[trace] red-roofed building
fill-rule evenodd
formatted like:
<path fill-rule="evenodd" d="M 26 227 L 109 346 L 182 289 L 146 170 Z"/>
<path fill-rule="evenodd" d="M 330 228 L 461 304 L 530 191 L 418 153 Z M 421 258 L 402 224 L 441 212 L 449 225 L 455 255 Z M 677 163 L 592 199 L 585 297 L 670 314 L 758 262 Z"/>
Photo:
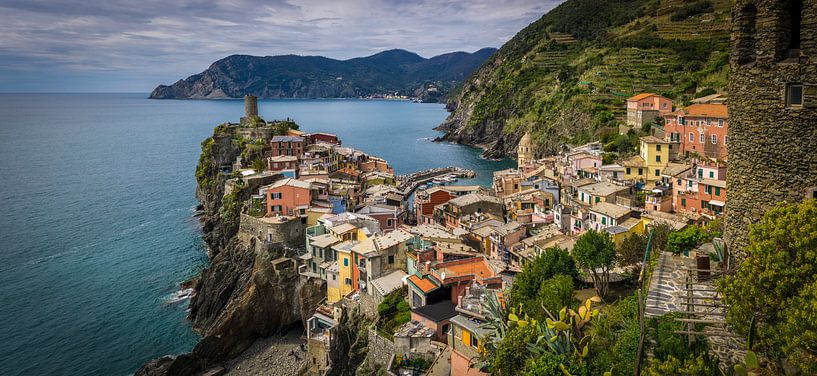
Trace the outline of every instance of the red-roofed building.
<path fill-rule="evenodd" d="M 728 128 L 728 109 L 726 104 L 694 104 L 683 109 L 664 115 L 665 122 L 664 129 L 666 137 L 669 141 L 678 143 L 680 155 L 687 156 L 693 152 L 701 157 L 714 158 L 724 161 L 728 160 L 727 140 Z"/>

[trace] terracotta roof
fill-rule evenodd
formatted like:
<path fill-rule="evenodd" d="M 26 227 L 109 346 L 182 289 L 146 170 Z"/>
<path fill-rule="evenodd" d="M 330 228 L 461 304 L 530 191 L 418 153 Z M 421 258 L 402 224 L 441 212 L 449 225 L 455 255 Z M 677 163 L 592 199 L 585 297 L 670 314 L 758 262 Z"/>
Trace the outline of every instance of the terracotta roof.
<path fill-rule="evenodd" d="M 637 101 L 653 96 L 657 96 L 657 94 L 651 93 L 641 93 L 629 98 L 628 97 L 628 101 Z"/>
<path fill-rule="evenodd" d="M 472 259 L 460 260 L 439 264 L 434 268 L 440 272 L 444 272 L 448 278 L 459 276 L 473 275 L 482 278 L 490 278 L 496 276 L 496 274 L 484 257 L 477 257 Z"/>
<path fill-rule="evenodd" d="M 684 109 L 688 117 L 689 116 L 710 117 L 717 118 L 728 118 L 728 109 L 727 105 L 723 104 L 693 104 Z"/>
<path fill-rule="evenodd" d="M 438 288 L 434 283 L 427 279 L 419 277 L 415 275 L 411 275 L 408 279 L 411 283 L 417 287 L 426 294 Z"/>

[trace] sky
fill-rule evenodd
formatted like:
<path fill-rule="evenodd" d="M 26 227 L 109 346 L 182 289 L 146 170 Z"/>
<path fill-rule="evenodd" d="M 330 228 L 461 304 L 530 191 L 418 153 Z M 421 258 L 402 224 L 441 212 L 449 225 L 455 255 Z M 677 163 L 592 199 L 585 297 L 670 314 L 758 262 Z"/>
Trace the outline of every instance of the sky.
<path fill-rule="evenodd" d="M 402 48 L 429 57 L 453 51 L 475 51 L 484 47 L 499 47 L 517 32 L 557 5 L 562 0 L 270 0 L 266 1 L 244 0 L 106 0 L 0 0 L 0 92 L 150 92 L 157 84 L 168 84 L 204 70 L 214 61 L 232 54 L 246 54 L 263 56 L 284 54 L 319 55 L 340 59 L 367 56 L 387 49 Z"/>

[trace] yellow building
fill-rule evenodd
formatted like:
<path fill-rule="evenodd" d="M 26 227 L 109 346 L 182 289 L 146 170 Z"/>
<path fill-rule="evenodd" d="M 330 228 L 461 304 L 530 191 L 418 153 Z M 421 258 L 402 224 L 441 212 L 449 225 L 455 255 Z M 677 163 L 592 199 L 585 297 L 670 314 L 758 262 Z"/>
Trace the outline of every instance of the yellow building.
<path fill-rule="evenodd" d="M 327 302 L 331 304 L 338 301 L 353 291 L 358 290 L 358 278 L 355 265 L 357 260 L 353 248 L 358 244 L 368 238 L 367 229 L 363 228 L 359 228 L 349 223 L 339 225 L 329 228 L 329 233 L 344 241 L 333 246 L 332 250 L 336 253 L 337 261 L 326 269 L 327 281 Z"/>
<path fill-rule="evenodd" d="M 667 165 L 669 161 L 669 154 L 670 142 L 658 138 L 653 136 L 640 137 L 640 156 L 644 161 L 646 168 L 644 180 L 648 183 L 655 182 L 661 180 L 661 174 L 663 170 Z"/>
<path fill-rule="evenodd" d="M 615 226 L 607 227 L 605 230 L 611 237 L 616 247 L 620 246 L 624 239 L 632 234 L 644 234 L 645 222 L 640 218 L 629 218 Z"/>

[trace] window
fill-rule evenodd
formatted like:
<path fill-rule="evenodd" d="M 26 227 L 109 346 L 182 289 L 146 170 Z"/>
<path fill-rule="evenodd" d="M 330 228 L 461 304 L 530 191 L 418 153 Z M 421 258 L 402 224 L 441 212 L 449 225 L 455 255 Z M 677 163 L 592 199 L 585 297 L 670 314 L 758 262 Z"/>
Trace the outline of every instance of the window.
<path fill-rule="evenodd" d="M 600 201 L 600 197 L 595 197 L 595 203 L 599 203 Z"/>
<path fill-rule="evenodd" d="M 660 176 L 660 169 L 655 169 L 655 175 L 656 177 Z"/>
<path fill-rule="evenodd" d="M 724 125 L 724 121 L 723 119 L 719 119 L 718 121 L 718 125 L 716 126 L 720 127 L 723 127 Z"/>
<path fill-rule="evenodd" d="M 348 258 L 344 258 L 343 261 L 344 266 L 348 266 L 349 264 L 349 260 Z"/>
<path fill-rule="evenodd" d="M 713 134 L 712 136 L 711 134 L 711 143 L 713 144 L 717 144 L 717 135 Z"/>
<path fill-rule="evenodd" d="M 631 169 L 632 168 L 628 167 L 626 169 L 626 174 L 629 175 L 631 174 Z"/>
<path fill-rule="evenodd" d="M 705 188 L 705 192 L 708 194 L 712 194 L 712 186 L 706 185 Z"/>
<path fill-rule="evenodd" d="M 395 259 L 393 255 L 389 255 L 388 258 L 388 262 L 389 264 L 393 264 Z"/>
<path fill-rule="evenodd" d="M 682 207 L 686 207 L 686 200 L 687 199 L 683 198 L 681 200 L 681 205 Z"/>
<path fill-rule="evenodd" d="M 606 217 L 602 216 L 601 221 L 602 225 L 606 225 Z"/>
<path fill-rule="evenodd" d="M 656 146 L 656 151 L 660 152 L 661 150 L 661 146 L 662 145 L 658 144 Z"/>
<path fill-rule="evenodd" d="M 345 284 L 349 286 L 353 285 L 352 284 L 352 280 L 350 278 L 346 278 L 345 280 Z"/>
<path fill-rule="evenodd" d="M 698 170 L 698 179 L 703 178 L 703 170 L 704 169 L 700 168 Z"/>
<path fill-rule="evenodd" d="M 723 142 L 724 145 L 727 145 L 727 135 L 724 135 Z"/>
<path fill-rule="evenodd" d="M 479 347 L 479 341 L 474 335 L 470 336 L 470 344 L 472 348 L 478 349 Z"/>
<path fill-rule="evenodd" d="M 282 198 L 282 193 L 278 192 L 275 192 L 271 193 L 271 198 L 274 200 L 278 200 Z"/>
<path fill-rule="evenodd" d="M 786 84 L 786 108 L 797 108 L 802 107 L 803 103 L 803 84 Z"/>
<path fill-rule="evenodd" d="M 720 187 L 715 187 L 715 194 L 716 196 L 720 196 Z"/>
<path fill-rule="evenodd" d="M 643 175 L 643 169 L 641 168 L 638 169 L 638 174 L 641 175 Z"/>
<path fill-rule="evenodd" d="M 661 162 L 661 156 L 659 155 L 658 154 L 655 158 L 656 162 Z"/>
<path fill-rule="evenodd" d="M 709 171 L 709 178 L 714 179 L 714 171 Z"/>
<path fill-rule="evenodd" d="M 393 227 L 393 219 L 388 219 L 387 222 L 387 227 Z"/>
<path fill-rule="evenodd" d="M 695 139 L 694 132 L 690 132 L 689 135 L 689 142 L 694 142 Z"/>
<path fill-rule="evenodd" d="M 784 46 L 790 51 L 795 50 L 799 50 L 801 46 L 801 29 L 803 1 L 801 0 L 790 0 L 786 2 L 787 19 L 789 28 L 789 33 L 787 34 L 788 40 L 787 46 Z M 799 57 L 799 55 L 790 55 L 787 57 Z"/>
<path fill-rule="evenodd" d="M 684 123 L 685 125 L 685 118 L 683 117 L 678 117 L 678 123 L 683 125 Z"/>
<path fill-rule="evenodd" d="M 703 144 L 705 143 L 705 135 L 706 134 L 702 133 L 700 135 L 700 143 Z"/>

